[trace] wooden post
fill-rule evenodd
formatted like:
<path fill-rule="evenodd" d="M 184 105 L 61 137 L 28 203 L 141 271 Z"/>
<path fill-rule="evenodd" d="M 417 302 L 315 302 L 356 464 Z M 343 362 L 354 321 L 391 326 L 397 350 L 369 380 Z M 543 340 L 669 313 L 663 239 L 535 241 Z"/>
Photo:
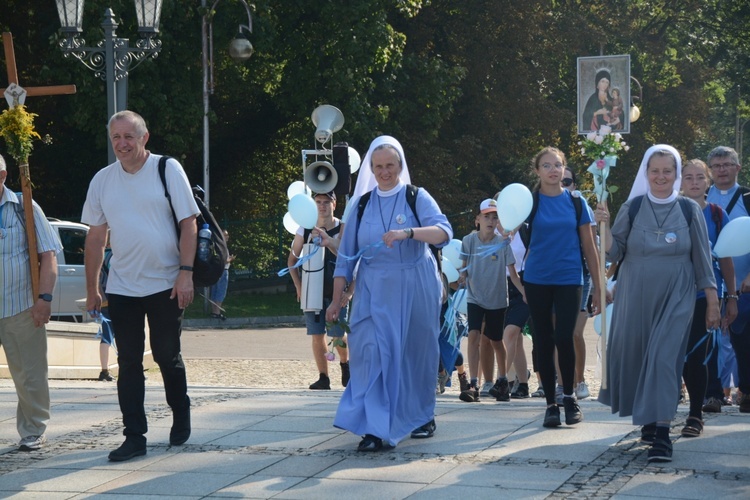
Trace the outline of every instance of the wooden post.
<path fill-rule="evenodd" d="M 40 270 L 39 265 L 33 207 L 32 202 L 32 191 L 29 167 L 28 163 L 23 163 L 19 165 L 22 188 L 25 223 L 29 253 L 29 259 L 31 272 L 32 290 L 34 301 L 39 293 Z"/>
<path fill-rule="evenodd" d="M 599 286 L 600 293 L 601 347 L 601 364 L 602 368 L 601 381 L 601 389 L 607 389 L 607 331 L 606 312 L 607 300 L 606 302 L 607 286 L 606 259 L 606 226 L 607 222 L 601 221 L 599 225 L 599 239 L 600 243 L 599 266 L 600 281 Z"/>

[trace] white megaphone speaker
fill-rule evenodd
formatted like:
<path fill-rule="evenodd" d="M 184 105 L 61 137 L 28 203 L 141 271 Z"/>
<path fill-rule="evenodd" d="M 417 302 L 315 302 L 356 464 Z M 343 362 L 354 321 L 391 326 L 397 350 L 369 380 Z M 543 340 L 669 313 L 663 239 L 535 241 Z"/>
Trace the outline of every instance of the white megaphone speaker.
<path fill-rule="evenodd" d="M 315 193 L 327 193 L 334 190 L 338 182 L 338 176 L 335 169 L 330 162 L 324 161 L 316 161 L 308 166 L 305 170 L 304 175 L 305 184 Z"/>
<path fill-rule="evenodd" d="M 321 105 L 314 110 L 311 116 L 312 122 L 316 126 L 315 139 L 323 145 L 330 140 L 333 133 L 340 131 L 344 124 L 344 117 L 341 111 L 336 107 L 329 105 Z"/>

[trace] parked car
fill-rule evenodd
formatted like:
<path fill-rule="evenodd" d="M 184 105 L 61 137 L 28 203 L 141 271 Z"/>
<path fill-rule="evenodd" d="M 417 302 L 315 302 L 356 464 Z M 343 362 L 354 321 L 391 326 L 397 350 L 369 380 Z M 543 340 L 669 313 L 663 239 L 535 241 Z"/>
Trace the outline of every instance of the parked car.
<path fill-rule="evenodd" d="M 52 218 L 48 218 L 52 227 L 56 230 L 64 249 L 57 255 L 58 275 L 53 294 L 52 313 L 52 320 L 82 322 L 84 318 L 84 312 L 76 305 L 76 300 L 86 298 L 86 284 L 84 264 L 84 253 L 85 241 L 88 231 L 88 226 L 79 223 L 64 221 Z"/>

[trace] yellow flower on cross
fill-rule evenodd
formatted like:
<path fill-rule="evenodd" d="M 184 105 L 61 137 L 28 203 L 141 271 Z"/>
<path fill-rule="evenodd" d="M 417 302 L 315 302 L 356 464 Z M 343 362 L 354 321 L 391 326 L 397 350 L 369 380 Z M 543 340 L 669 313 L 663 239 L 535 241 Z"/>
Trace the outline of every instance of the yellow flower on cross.
<path fill-rule="evenodd" d="M 33 139 L 42 139 L 35 130 L 33 121 L 37 114 L 27 112 L 24 105 L 18 104 L 0 113 L 0 136 L 5 140 L 9 154 L 20 164 L 28 162 L 29 155 L 33 149 Z"/>

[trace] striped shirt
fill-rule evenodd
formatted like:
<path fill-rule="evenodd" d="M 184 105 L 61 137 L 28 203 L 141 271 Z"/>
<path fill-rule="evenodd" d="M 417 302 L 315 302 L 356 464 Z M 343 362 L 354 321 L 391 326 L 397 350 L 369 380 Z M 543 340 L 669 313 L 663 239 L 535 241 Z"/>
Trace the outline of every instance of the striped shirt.
<path fill-rule="evenodd" d="M 2 186 L 2 197 L 0 197 L 0 283 L 2 283 L 2 295 L 0 299 L 0 318 L 8 318 L 29 309 L 33 304 L 28 248 L 23 209 L 20 198 L 13 192 Z M 38 253 L 53 251 L 58 254 L 63 248 L 56 233 L 47 220 L 41 208 L 32 200 L 33 205 Z"/>

